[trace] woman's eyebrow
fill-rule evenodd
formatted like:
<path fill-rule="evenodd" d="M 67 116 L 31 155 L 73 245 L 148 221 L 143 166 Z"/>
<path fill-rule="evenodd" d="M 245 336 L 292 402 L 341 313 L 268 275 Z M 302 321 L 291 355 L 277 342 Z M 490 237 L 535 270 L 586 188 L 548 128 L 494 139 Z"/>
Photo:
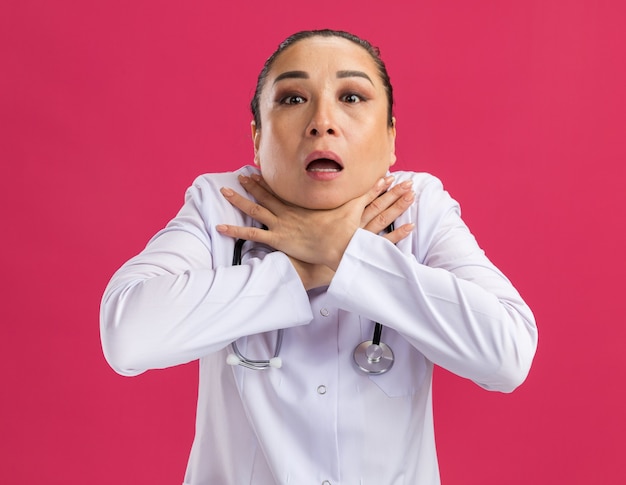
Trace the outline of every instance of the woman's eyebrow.
<path fill-rule="evenodd" d="M 367 79 L 373 86 L 374 84 L 371 79 L 365 72 L 353 70 L 343 70 L 337 72 L 337 78 L 359 77 L 360 77 Z"/>
<path fill-rule="evenodd" d="M 284 79 L 296 78 L 297 79 L 307 79 L 309 78 L 309 74 L 307 72 L 303 71 L 288 71 L 280 74 L 275 78 L 273 84 L 275 84 L 280 81 Z"/>
<path fill-rule="evenodd" d="M 280 74 L 274 79 L 273 84 L 285 79 L 309 79 L 310 77 L 308 73 L 309 72 L 296 70 L 294 71 L 287 71 Z M 355 70 L 341 70 L 336 73 L 337 78 L 361 77 L 369 81 L 373 86 L 374 84 L 370 77 L 364 72 Z"/>

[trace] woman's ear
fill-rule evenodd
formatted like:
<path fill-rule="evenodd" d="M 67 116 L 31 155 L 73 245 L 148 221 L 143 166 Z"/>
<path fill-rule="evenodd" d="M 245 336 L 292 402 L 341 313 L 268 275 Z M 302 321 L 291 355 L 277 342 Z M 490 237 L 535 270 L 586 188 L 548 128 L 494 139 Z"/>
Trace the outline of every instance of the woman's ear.
<path fill-rule="evenodd" d="M 396 160 L 397 160 L 395 152 L 396 129 L 396 118 L 392 116 L 391 125 L 389 126 L 390 148 L 391 146 L 390 161 L 389 167 L 395 164 Z"/>
<path fill-rule="evenodd" d="M 258 153 L 260 141 L 260 130 L 258 130 L 255 121 L 251 121 L 251 132 L 253 141 L 254 153 L 254 161 L 255 165 L 259 166 L 259 157 Z"/>

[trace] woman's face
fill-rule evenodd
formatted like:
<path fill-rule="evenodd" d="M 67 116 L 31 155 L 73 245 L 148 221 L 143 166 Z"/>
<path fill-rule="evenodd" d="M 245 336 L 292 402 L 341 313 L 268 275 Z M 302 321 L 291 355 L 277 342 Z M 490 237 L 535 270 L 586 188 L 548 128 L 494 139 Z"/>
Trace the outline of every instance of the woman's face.
<path fill-rule="evenodd" d="M 255 163 L 260 167 L 263 177 L 274 193 L 287 203 L 311 209 L 328 209 L 337 207 L 369 190 L 395 161 L 395 126 L 389 126 L 387 96 L 375 63 L 366 50 L 351 41 L 338 37 L 313 37 L 299 41 L 282 52 L 275 61 L 266 78 L 260 98 L 261 129 L 252 126 L 255 150 Z"/>

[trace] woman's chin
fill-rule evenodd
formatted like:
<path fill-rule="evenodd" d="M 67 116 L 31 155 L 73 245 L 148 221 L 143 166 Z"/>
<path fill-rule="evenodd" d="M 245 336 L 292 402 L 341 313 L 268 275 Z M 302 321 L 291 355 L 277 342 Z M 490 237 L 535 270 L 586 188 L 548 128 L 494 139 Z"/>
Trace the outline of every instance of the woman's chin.
<path fill-rule="evenodd" d="M 335 209 L 345 204 L 349 201 L 359 197 L 365 193 L 365 189 L 361 189 L 355 186 L 345 187 L 336 186 L 310 187 L 304 186 L 297 190 L 291 187 L 287 190 L 279 190 L 273 189 L 274 193 L 286 204 L 312 210 L 330 210 Z"/>
<path fill-rule="evenodd" d="M 350 200 L 344 197 L 342 198 L 320 197 L 308 197 L 299 196 L 295 197 L 285 198 L 282 199 L 286 204 L 310 210 L 330 210 L 338 208 Z"/>

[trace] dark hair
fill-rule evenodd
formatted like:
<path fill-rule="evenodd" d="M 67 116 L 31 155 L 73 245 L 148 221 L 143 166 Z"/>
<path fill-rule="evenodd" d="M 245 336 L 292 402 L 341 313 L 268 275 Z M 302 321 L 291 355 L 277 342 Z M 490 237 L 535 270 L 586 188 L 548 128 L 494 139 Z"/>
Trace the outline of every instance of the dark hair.
<path fill-rule="evenodd" d="M 266 61 L 258 77 L 254 96 L 250 105 L 252 113 L 257 129 L 261 129 L 261 120 L 259 104 L 260 95 L 265 83 L 268 74 L 278 56 L 286 49 L 299 41 L 313 37 L 338 37 L 346 39 L 364 48 L 369 54 L 377 66 L 387 97 L 388 103 L 388 122 L 389 126 L 393 126 L 393 90 L 387 70 L 385 65 L 381 58 L 379 49 L 366 40 L 360 38 L 348 32 L 328 29 L 321 30 L 309 30 L 297 32 L 284 40 L 277 49 Z"/>

